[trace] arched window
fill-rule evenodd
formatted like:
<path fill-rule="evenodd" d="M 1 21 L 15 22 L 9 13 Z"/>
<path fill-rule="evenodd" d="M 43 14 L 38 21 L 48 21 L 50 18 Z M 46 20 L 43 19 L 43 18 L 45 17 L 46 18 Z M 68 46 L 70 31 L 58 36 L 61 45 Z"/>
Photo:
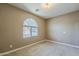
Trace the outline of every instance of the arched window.
<path fill-rule="evenodd" d="M 38 27 L 37 23 L 34 19 L 30 18 L 29 18 L 25 20 L 24 19 L 23 28 L 23 38 L 31 37 L 34 36 L 38 36 Z"/>

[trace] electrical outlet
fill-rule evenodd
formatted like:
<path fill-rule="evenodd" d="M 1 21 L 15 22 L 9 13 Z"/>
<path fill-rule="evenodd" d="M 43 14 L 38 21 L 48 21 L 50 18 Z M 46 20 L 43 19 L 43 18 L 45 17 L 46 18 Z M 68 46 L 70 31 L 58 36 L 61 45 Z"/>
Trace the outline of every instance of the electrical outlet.
<path fill-rule="evenodd" d="M 11 48 L 13 48 L 13 45 L 11 44 L 8 46 Z"/>

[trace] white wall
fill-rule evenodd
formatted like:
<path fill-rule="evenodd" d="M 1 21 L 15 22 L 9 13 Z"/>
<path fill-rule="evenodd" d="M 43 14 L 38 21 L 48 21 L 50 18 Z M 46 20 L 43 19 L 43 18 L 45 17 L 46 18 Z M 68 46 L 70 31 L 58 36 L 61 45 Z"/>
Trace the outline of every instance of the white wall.
<path fill-rule="evenodd" d="M 76 45 L 78 45 L 79 47 L 79 12 L 77 12 L 79 11 L 72 13 L 61 16 L 56 17 L 51 19 L 48 19 L 47 24 L 48 22 L 47 29 L 47 33 L 48 39 L 54 40 L 57 41 L 71 44 Z"/>

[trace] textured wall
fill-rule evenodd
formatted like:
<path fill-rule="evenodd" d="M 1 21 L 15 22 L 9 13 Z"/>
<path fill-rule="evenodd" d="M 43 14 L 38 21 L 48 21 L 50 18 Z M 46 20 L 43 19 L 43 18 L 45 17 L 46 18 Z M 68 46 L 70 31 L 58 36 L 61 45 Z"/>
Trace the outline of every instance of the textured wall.
<path fill-rule="evenodd" d="M 17 8 L 11 6 L 7 4 L 0 4 L 0 52 L 2 52 L 17 48 L 19 48 L 20 47 L 34 42 L 45 39 L 45 22 L 42 18 L 32 15 Z M 28 38 L 24 39 L 23 40 L 22 34 L 23 30 L 22 32 L 23 28 L 23 24 L 22 26 L 24 20 L 28 18 L 29 17 L 34 18 L 37 22 L 39 26 L 39 33 L 38 37 L 34 37 L 27 39 Z M 8 47 L 12 44 L 13 46 L 13 48 Z"/>
<path fill-rule="evenodd" d="M 79 12 L 77 12 L 79 11 L 68 14 L 56 17 L 48 20 L 47 22 L 48 24 L 47 23 L 47 28 L 48 34 L 47 35 L 48 39 L 57 40 L 55 41 L 63 42 L 71 44 L 78 45 L 79 47 Z"/>

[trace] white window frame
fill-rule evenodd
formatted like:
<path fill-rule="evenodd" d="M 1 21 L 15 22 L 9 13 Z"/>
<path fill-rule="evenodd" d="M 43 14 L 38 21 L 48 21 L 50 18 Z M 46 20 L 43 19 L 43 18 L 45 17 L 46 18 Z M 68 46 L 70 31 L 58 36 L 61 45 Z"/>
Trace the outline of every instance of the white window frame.
<path fill-rule="evenodd" d="M 25 34 L 23 32 L 23 38 L 25 38 L 36 37 L 38 36 L 38 31 L 39 27 L 35 26 L 31 26 L 23 25 L 23 28 L 26 27 L 28 28 L 29 26 L 30 30 L 30 37 L 25 37 Z M 37 35 L 35 36 L 32 35 L 33 31 L 32 32 L 32 28 L 37 28 Z M 23 31 L 24 31 L 25 30 L 23 30 Z"/>

